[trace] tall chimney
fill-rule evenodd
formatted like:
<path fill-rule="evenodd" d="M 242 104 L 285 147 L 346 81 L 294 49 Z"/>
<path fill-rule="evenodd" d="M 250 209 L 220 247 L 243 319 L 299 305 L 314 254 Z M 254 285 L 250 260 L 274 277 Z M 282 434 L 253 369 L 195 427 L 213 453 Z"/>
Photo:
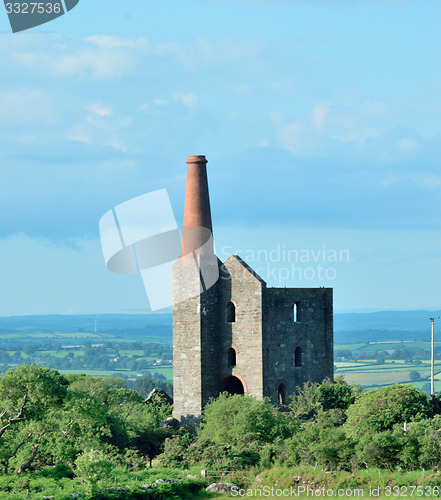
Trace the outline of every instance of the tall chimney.
<path fill-rule="evenodd" d="M 185 203 L 183 231 L 183 239 L 182 256 L 187 255 L 195 252 L 203 255 L 213 254 L 212 226 L 208 184 L 206 168 L 207 161 L 203 155 L 189 155 L 187 161 L 187 177 Z"/>

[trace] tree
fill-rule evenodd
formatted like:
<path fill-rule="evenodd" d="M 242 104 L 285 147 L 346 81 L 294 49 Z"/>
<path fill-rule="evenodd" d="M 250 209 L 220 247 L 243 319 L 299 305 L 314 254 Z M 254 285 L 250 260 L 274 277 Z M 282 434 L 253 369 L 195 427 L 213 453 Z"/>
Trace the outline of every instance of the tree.
<path fill-rule="evenodd" d="M 138 377 L 136 380 L 133 388 L 141 397 L 145 399 L 150 393 L 154 389 L 163 389 L 171 398 L 173 395 L 173 386 L 171 382 L 155 379 L 145 376 L 143 377 Z"/>
<path fill-rule="evenodd" d="M 297 387 L 295 393 L 291 397 L 292 403 L 289 405 L 292 411 L 293 416 L 305 420 L 314 418 L 322 408 L 322 404 L 320 401 L 319 384 L 317 383 L 306 382 L 302 387 Z"/>
<path fill-rule="evenodd" d="M 19 474 L 31 466 L 35 460 L 46 437 L 51 433 L 61 432 L 58 420 L 53 418 L 62 406 L 67 393 L 67 380 L 56 371 L 36 365 L 23 365 L 15 369 L 11 369 L 0 377 L 0 459 L 3 465 L 4 472 L 8 472 L 11 463 Z"/>
<path fill-rule="evenodd" d="M 345 470 L 351 467 L 351 458 L 354 453 L 354 440 L 347 437 L 342 427 L 332 427 L 314 422 L 310 421 L 304 423 L 300 431 L 296 433 L 293 437 L 286 440 L 278 458 L 280 465 L 291 467 L 302 463 L 312 466 L 320 465 L 334 469 L 339 468 Z"/>
<path fill-rule="evenodd" d="M 355 437 L 360 437 L 368 433 L 374 434 L 375 433 L 390 430 L 394 424 L 407 422 L 431 416 L 432 410 L 427 398 L 424 393 L 409 385 L 400 385 L 396 384 L 391 386 L 385 387 L 365 393 L 356 400 L 354 404 L 349 407 L 347 411 L 347 421 L 345 425 L 348 435 Z"/>
<path fill-rule="evenodd" d="M 61 405 L 66 394 L 68 383 L 66 379 L 55 370 L 36 365 L 29 365 L 25 364 L 15 369 L 10 369 L 0 377 L 0 437 L 4 434 L 6 430 L 17 422 L 26 419 L 41 417 L 50 409 Z"/>
<path fill-rule="evenodd" d="M 409 377 L 410 381 L 416 381 L 421 380 L 421 376 L 419 372 L 414 370 L 409 372 Z"/>
<path fill-rule="evenodd" d="M 269 443 L 279 436 L 287 437 L 290 433 L 288 420 L 271 405 L 267 402 L 258 400 L 248 394 L 240 395 L 231 395 L 223 392 L 217 399 L 211 399 L 204 409 L 199 435 L 199 441 L 209 441 L 218 445 L 228 444 L 233 445 L 245 442 Z"/>
<path fill-rule="evenodd" d="M 338 409 L 345 410 L 354 403 L 356 399 L 361 393 L 361 386 L 350 386 L 341 376 L 335 378 L 334 382 L 329 379 L 325 380 L 322 384 L 318 386 L 319 400 L 324 410 Z"/>

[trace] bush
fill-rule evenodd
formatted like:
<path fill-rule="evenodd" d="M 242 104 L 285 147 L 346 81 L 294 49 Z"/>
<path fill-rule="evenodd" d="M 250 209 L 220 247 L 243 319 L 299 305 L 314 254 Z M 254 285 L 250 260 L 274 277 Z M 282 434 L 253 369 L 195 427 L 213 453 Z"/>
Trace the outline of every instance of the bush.
<path fill-rule="evenodd" d="M 408 422 L 428 417 L 432 415 L 432 409 L 425 394 L 413 387 L 408 385 L 396 385 L 377 389 L 377 390 L 365 393 L 352 405 L 348 408 L 347 413 L 348 417 L 345 427 L 348 435 L 355 437 L 362 437 L 367 433 L 372 434 L 392 429 L 394 424 Z"/>
<path fill-rule="evenodd" d="M 199 440 L 219 444 L 238 445 L 245 442 L 255 442 L 261 444 L 272 442 L 278 436 L 287 437 L 292 434 L 288 419 L 267 402 L 258 400 L 248 394 L 242 395 L 232 395 L 223 392 L 217 399 L 212 399 L 206 406 L 203 413 L 201 426 L 199 432 Z"/>
<path fill-rule="evenodd" d="M 313 422 L 309 422 L 304 425 L 302 430 L 291 438 L 285 441 L 282 451 L 276 461 L 279 465 L 288 466 L 294 466 L 302 464 L 313 466 L 319 465 L 328 469 L 337 469 L 348 470 L 351 466 L 351 459 L 355 453 L 355 441 L 345 435 L 343 428 L 322 426 Z"/>
<path fill-rule="evenodd" d="M 357 386 L 351 386 L 345 382 L 345 380 L 341 377 L 337 377 L 333 383 L 330 379 L 325 380 L 318 388 L 319 400 L 324 410 L 338 409 L 341 410 L 347 410 L 361 394 L 361 387 Z"/>

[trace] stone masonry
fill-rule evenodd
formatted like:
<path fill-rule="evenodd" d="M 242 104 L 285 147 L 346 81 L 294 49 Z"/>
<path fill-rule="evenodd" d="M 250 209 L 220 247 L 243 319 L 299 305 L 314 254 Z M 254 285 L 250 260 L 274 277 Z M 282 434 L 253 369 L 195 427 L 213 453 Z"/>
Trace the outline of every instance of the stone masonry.
<path fill-rule="evenodd" d="M 286 404 L 298 385 L 308 381 L 320 381 L 333 375 L 333 297 L 331 288 L 271 288 L 238 256 L 232 255 L 223 264 L 213 253 L 211 218 L 205 156 L 190 156 L 187 161 L 188 167 L 182 257 L 174 264 L 173 275 L 174 304 L 173 309 L 174 415 L 176 419 L 198 423 L 204 404 L 224 391 L 241 394 L 246 392 L 258 398 L 269 397 L 273 404 Z"/>

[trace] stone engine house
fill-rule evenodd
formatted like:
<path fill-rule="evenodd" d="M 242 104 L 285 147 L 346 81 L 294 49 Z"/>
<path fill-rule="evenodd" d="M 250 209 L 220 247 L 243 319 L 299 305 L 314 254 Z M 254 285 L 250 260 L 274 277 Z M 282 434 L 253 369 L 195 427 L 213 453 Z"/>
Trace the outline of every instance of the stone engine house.
<path fill-rule="evenodd" d="M 258 398 L 269 397 L 273 404 L 289 403 L 289 395 L 293 394 L 296 387 L 307 381 L 320 381 L 333 375 L 333 294 L 331 288 L 270 288 L 239 256 L 233 255 L 223 263 L 213 253 L 212 227 L 205 156 L 189 156 L 188 161 L 182 255 L 173 266 L 173 298 L 174 418 L 197 422 L 204 406 L 210 399 L 225 391 L 235 394 L 248 393 Z"/>

